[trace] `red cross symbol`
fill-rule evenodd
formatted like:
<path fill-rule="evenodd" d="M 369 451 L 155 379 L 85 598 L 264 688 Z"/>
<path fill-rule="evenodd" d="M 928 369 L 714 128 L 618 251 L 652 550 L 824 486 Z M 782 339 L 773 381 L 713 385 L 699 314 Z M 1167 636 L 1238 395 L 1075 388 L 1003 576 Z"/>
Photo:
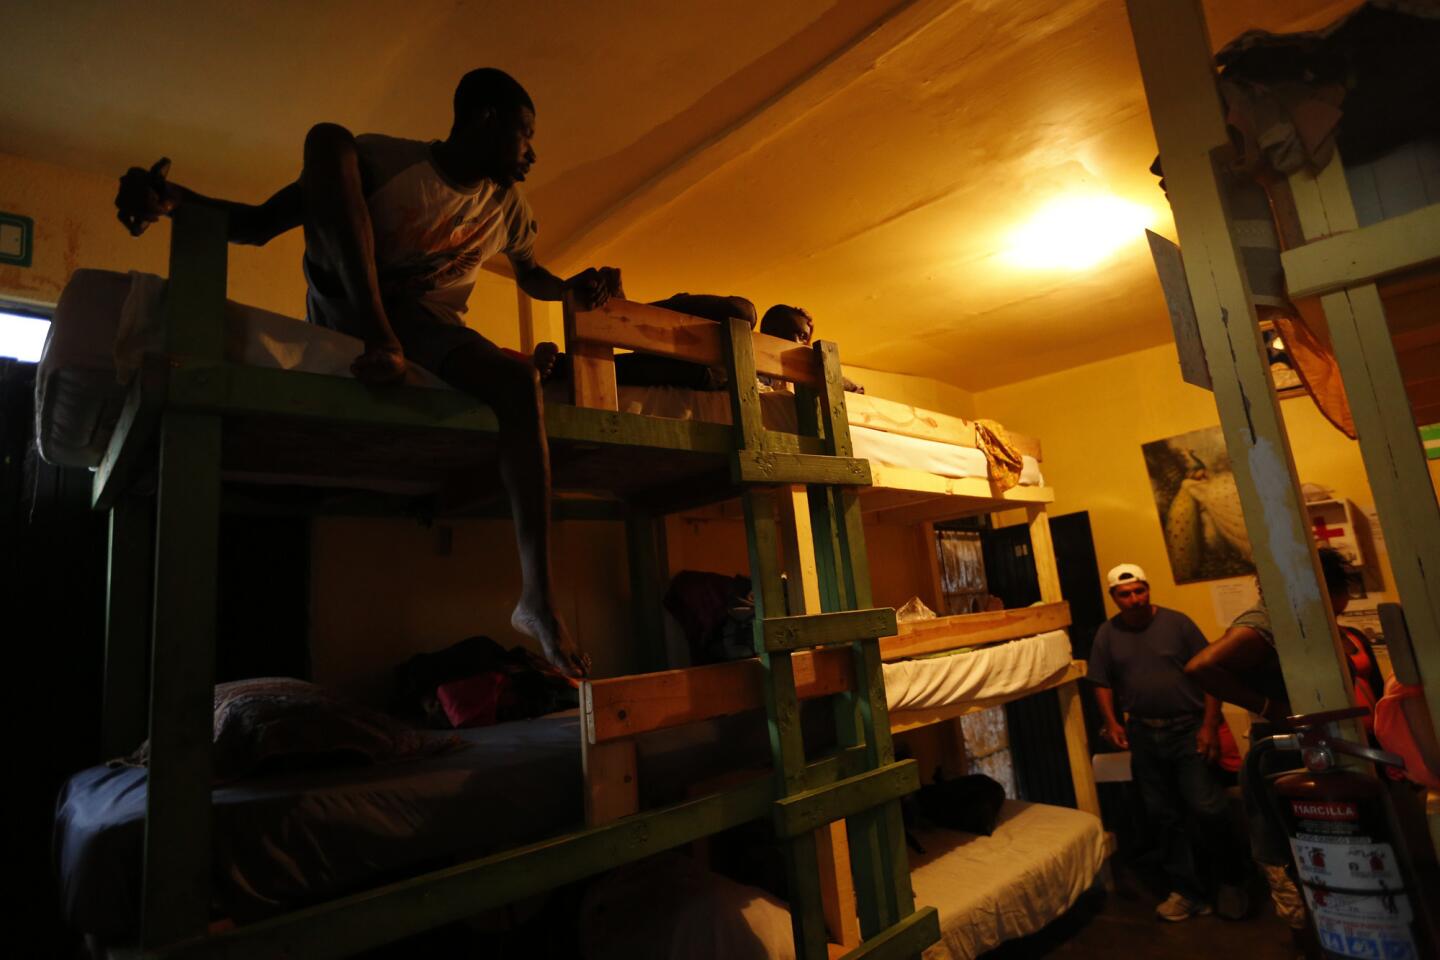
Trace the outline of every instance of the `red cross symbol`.
<path fill-rule="evenodd" d="M 1340 537 L 1344 536 L 1346 532 L 1344 528 L 1330 528 L 1322 517 L 1314 517 L 1312 522 L 1316 539 L 1322 543 L 1328 545 L 1332 537 Z"/>

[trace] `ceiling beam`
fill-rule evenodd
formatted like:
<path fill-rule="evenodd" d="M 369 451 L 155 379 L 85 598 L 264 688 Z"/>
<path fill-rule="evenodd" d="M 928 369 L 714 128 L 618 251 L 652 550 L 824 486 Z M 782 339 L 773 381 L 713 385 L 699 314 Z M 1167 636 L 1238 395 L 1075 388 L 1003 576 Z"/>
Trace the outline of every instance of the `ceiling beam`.
<path fill-rule="evenodd" d="M 764 144 L 856 80 L 868 73 L 883 56 L 907 43 L 956 5 L 950 0 L 912 0 L 882 16 L 849 42 L 745 115 L 680 156 L 638 188 L 617 200 L 548 251 L 545 258 L 555 264 L 576 263 L 634 228 L 641 221 L 729 163 Z"/>

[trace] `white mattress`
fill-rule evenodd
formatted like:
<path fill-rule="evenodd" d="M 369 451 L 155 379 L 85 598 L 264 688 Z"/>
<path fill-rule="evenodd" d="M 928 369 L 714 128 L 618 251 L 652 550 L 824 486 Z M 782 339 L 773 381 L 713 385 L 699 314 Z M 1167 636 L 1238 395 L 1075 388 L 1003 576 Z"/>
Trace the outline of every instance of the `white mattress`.
<path fill-rule="evenodd" d="M 937 708 L 959 703 L 1014 694 L 1034 687 L 1067 668 L 1073 659 L 1066 631 L 1056 630 L 991 646 L 965 650 L 944 656 L 908 660 L 883 664 L 889 711 Z"/>
<path fill-rule="evenodd" d="M 100 462 L 124 401 L 126 388 L 144 352 L 162 350 L 160 320 L 165 281 L 153 274 L 77 269 L 61 295 L 37 372 L 36 393 L 37 440 L 44 459 L 60 465 L 93 467 Z M 350 377 L 349 365 L 361 351 L 361 342 L 344 334 L 268 311 L 227 301 L 225 353 L 232 363 Z M 957 478 L 986 477 L 986 460 L 980 450 L 851 426 L 856 457 Z M 730 422 L 729 394 L 668 387 L 620 387 L 619 406 L 623 412 L 722 423 Z M 791 396 L 783 393 L 762 394 L 765 424 L 769 429 L 795 431 L 795 412 Z M 436 376 L 412 365 L 407 379 L 414 384 L 448 389 Z M 1026 456 L 1021 484 L 1043 483 L 1036 461 Z M 555 383 L 547 391 L 547 402 L 564 402 L 566 384 Z"/>
<path fill-rule="evenodd" d="M 1101 820 L 1089 813 L 1062 807 L 1006 799 L 994 835 L 987 837 L 942 830 L 918 831 L 917 838 L 927 853 L 911 856 L 911 875 L 917 906 L 935 906 L 939 912 L 942 940 L 924 952 L 924 960 L 970 960 L 1006 941 L 1035 932 L 1063 914 L 1093 882 L 1106 854 Z"/>

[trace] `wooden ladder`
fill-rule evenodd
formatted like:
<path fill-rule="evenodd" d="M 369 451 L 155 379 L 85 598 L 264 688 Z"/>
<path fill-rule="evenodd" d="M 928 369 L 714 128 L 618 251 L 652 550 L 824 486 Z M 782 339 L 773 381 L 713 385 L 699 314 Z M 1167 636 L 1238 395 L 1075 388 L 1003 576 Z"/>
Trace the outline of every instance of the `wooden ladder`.
<path fill-rule="evenodd" d="M 872 609 L 867 559 L 857 489 L 870 484 L 869 462 L 853 458 L 838 351 L 825 341 L 814 346 L 824 375 L 819 389 L 795 386 L 800 435 L 820 440 L 820 454 L 797 452 L 792 437 L 764 429 L 749 325 L 732 319 L 725 338 L 737 445 L 731 478 L 741 485 L 756 606 L 754 643 L 763 671 L 776 795 L 771 822 L 786 854 L 788 892 L 797 958 L 820 960 L 831 955 L 833 935 L 847 958 L 914 957 L 939 938 L 938 914 L 932 906 L 915 911 L 899 799 L 920 786 L 915 761 L 894 760 L 878 638 L 897 632 L 893 608 Z M 842 643 L 851 648 L 855 687 L 833 698 L 837 747 L 848 775 L 821 786 L 804 751 L 792 653 Z"/>

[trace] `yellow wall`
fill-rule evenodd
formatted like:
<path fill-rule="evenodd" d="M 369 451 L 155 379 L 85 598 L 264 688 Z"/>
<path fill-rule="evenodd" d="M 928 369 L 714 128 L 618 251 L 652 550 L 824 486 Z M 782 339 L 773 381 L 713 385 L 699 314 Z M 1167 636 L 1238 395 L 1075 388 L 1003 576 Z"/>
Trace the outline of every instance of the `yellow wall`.
<path fill-rule="evenodd" d="M 169 221 L 158 222 L 139 238 L 132 238 L 116 218 L 113 204 L 119 172 L 109 178 L 0 153 L 0 210 L 26 215 L 35 221 L 35 253 L 31 267 L 0 266 L 0 297 L 53 305 L 73 270 L 80 266 L 124 271 L 137 270 L 164 275 L 168 273 Z M 300 270 L 303 242 L 298 230 L 263 247 L 232 247 L 228 293 L 233 299 L 292 316 L 303 317 L 305 286 Z"/>
<path fill-rule="evenodd" d="M 1045 455 L 1042 472 L 1057 496 L 1050 515 L 1081 511 L 1089 512 L 1101 572 L 1120 562 L 1137 562 L 1150 576 L 1155 602 L 1185 612 L 1213 639 L 1226 626 L 1217 621 L 1211 591 L 1217 580 L 1176 586 L 1166 554 L 1161 527 L 1141 452 L 1141 444 L 1219 424 L 1211 394 L 1181 381 L 1173 344 L 1149 349 L 979 393 L 974 400 L 981 413 L 1042 441 Z M 1325 422 L 1307 397 L 1281 401 L 1300 480 L 1320 484 L 1368 511 L 1374 506 L 1357 445 Z M 1365 605 L 1395 598 L 1387 558 L 1380 558 L 1384 592 L 1372 592 Z"/>

